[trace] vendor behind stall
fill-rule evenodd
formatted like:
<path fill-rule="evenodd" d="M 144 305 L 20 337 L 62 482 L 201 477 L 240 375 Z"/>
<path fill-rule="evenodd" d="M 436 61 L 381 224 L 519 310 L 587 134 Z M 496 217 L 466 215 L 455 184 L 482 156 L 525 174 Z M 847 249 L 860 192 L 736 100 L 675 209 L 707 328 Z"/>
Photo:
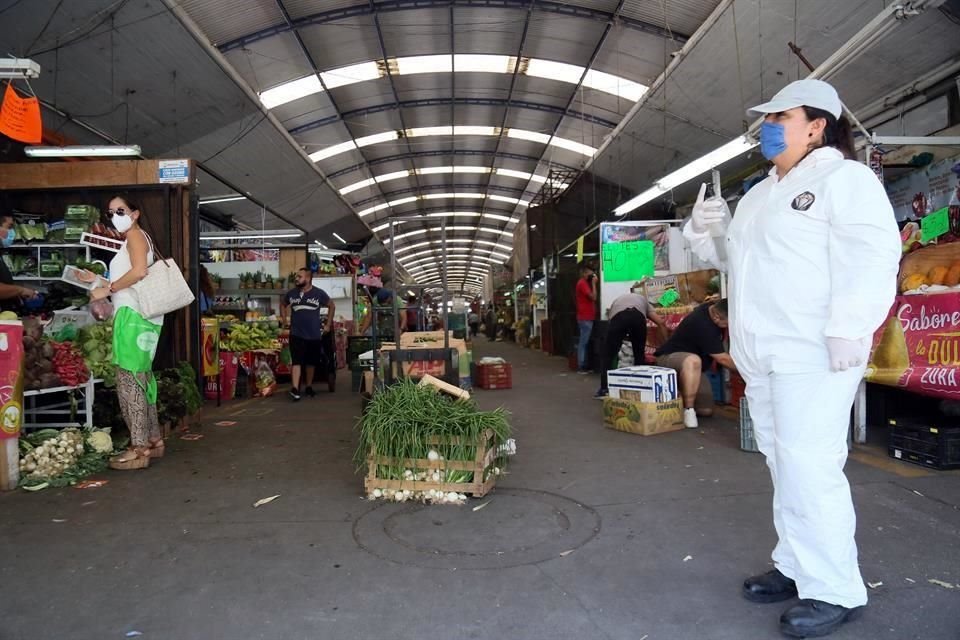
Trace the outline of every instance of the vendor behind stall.
<path fill-rule="evenodd" d="M 370 286 L 368 289 L 370 302 L 369 311 L 362 320 L 359 329 L 360 335 L 369 336 L 373 336 L 373 329 L 374 307 L 378 310 L 377 314 L 378 324 L 378 335 L 383 335 L 386 327 L 385 323 L 385 319 L 392 318 L 394 294 L 390 289 Z M 404 328 L 403 323 L 401 323 L 401 332 Z M 384 313 L 385 309 L 389 309 L 389 313 Z M 392 334 L 392 330 L 388 333 Z"/>
<path fill-rule="evenodd" d="M 35 298 L 38 292 L 26 287 L 18 286 L 15 281 L 0 253 L 0 311 L 20 311 L 22 300 Z M 8 215 L 3 215 L 0 219 L 0 242 L 4 248 L 10 247 L 14 242 L 16 235 L 14 229 L 14 219 Z"/>

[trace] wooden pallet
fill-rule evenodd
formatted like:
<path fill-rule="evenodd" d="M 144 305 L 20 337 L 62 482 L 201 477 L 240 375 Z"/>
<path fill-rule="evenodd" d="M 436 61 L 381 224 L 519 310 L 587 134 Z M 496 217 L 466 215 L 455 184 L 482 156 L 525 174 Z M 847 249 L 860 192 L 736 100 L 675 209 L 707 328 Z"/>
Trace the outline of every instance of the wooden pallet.
<path fill-rule="evenodd" d="M 491 474 L 487 481 L 483 480 L 484 470 L 495 461 L 498 446 L 492 430 L 488 429 L 476 447 L 477 451 L 474 460 L 441 460 L 433 461 L 426 459 L 395 458 L 370 454 L 367 459 L 368 472 L 364 482 L 365 490 L 368 495 L 376 489 L 387 490 L 408 490 L 416 492 L 427 492 L 431 490 L 468 494 L 474 497 L 482 497 L 491 491 L 496 483 L 497 476 Z M 472 471 L 474 482 L 460 482 L 401 480 L 381 478 L 376 476 L 378 468 L 382 465 L 432 472 L 433 470 Z M 461 439 L 444 440 L 433 438 L 427 440 L 428 445 L 438 445 L 461 444 Z"/>

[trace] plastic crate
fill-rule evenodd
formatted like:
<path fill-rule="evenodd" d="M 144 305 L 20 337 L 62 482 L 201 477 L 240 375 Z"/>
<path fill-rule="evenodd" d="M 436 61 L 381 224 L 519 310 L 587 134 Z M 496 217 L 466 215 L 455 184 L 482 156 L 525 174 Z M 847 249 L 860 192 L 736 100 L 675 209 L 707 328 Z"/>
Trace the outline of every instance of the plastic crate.
<path fill-rule="evenodd" d="M 751 452 L 760 452 L 756 443 L 752 420 L 749 411 L 748 402 L 746 398 L 740 398 L 740 420 L 739 424 L 740 446 L 741 450 Z"/>
<path fill-rule="evenodd" d="M 899 419 L 889 419 L 888 452 L 891 457 L 938 470 L 956 469 L 960 468 L 960 426 L 932 426 L 927 423 L 913 423 Z"/>
<path fill-rule="evenodd" d="M 507 363 L 502 364 L 477 364 L 476 369 L 476 376 L 473 381 L 476 388 L 492 390 L 512 388 L 512 366 Z"/>

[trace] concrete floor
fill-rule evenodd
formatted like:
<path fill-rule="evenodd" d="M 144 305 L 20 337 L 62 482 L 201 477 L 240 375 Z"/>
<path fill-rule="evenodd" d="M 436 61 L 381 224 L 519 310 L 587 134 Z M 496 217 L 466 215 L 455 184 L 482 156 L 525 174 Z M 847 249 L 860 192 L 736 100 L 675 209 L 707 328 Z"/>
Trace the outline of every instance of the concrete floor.
<path fill-rule="evenodd" d="M 488 639 L 745 640 L 778 638 L 777 619 L 785 604 L 757 605 L 742 600 L 738 589 L 744 576 L 767 569 L 773 542 L 769 481 L 761 456 L 739 451 L 734 423 L 714 418 L 701 428 L 645 438 L 602 428 L 599 403 L 590 399 L 598 380 L 566 372 L 564 360 L 485 340 L 476 345 L 479 355 L 503 355 L 514 364 L 514 390 L 476 392 L 481 406 L 510 408 L 519 450 L 497 491 L 464 507 L 381 504 L 362 500 L 362 476 L 354 474 L 352 425 L 361 403 L 341 371 L 341 391 L 292 404 L 286 396 L 232 403 L 204 415 L 200 441 L 172 440 L 166 457 L 144 472 L 107 472 L 104 488 L 0 494 L 0 640 L 121 638 L 136 630 L 146 639 Z M 864 578 L 877 586 L 865 616 L 833 637 L 949 640 L 960 638 L 960 586 L 951 590 L 929 582 L 930 578 L 960 585 L 960 474 L 934 472 L 887 460 L 883 449 L 859 448 L 848 467 L 859 515 L 859 539 Z M 254 510 L 254 501 L 277 494 L 278 500 Z M 219 419 L 236 421 L 235 427 L 214 426 Z"/>

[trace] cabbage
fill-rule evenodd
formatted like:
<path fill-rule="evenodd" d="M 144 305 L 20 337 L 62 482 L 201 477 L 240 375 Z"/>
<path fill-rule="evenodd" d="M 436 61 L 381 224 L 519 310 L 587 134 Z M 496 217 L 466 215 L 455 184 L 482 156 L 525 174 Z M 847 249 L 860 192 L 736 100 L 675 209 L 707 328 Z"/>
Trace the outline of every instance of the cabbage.
<path fill-rule="evenodd" d="M 109 432 L 102 430 L 95 430 L 90 433 L 87 438 L 87 443 L 96 453 L 109 453 L 113 451 L 113 442 Z"/>

